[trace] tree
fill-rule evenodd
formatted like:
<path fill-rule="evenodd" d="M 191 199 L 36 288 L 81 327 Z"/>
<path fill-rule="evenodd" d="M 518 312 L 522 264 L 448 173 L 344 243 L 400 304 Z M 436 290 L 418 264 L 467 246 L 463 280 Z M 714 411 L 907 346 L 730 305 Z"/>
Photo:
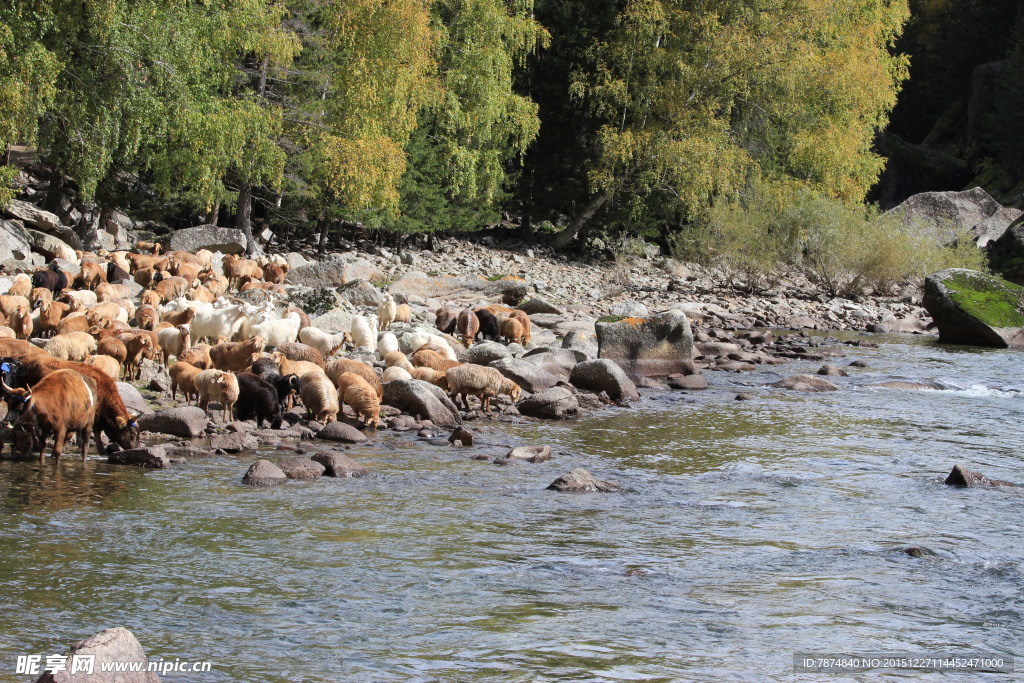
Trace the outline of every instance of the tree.
<path fill-rule="evenodd" d="M 613 31 L 593 47 L 593 68 L 575 75 L 569 94 L 602 123 L 592 139 L 588 175 L 591 197 L 553 243 L 562 248 L 612 199 L 627 221 L 634 221 L 656 205 L 667 220 L 689 221 L 700 214 L 718 195 L 734 193 L 753 177 L 792 178 L 835 197 L 861 199 L 881 169 L 882 160 L 870 150 L 873 133 L 883 124 L 905 72 L 905 59 L 887 52 L 906 18 L 906 3 L 881 0 L 830 2 L 823 0 L 777 0 L 770 2 L 671 0 L 629 0 L 619 14 Z"/>

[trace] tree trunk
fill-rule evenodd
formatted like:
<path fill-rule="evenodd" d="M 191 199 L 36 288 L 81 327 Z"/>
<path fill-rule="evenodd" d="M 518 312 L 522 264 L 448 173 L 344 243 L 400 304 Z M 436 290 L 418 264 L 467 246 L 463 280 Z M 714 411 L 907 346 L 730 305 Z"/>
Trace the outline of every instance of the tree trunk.
<path fill-rule="evenodd" d="M 251 214 L 252 204 L 252 191 L 253 187 L 251 183 L 246 182 L 240 186 L 238 196 L 236 214 L 236 227 L 244 233 L 246 240 L 246 255 L 252 257 L 257 251 L 255 239 L 252 232 Z"/>
<path fill-rule="evenodd" d="M 319 257 L 323 257 L 326 251 L 327 241 L 330 222 L 321 218 L 318 222 L 318 226 L 320 230 L 318 246 L 317 252 Z"/>
<path fill-rule="evenodd" d="M 592 198 L 578 215 L 572 221 L 567 227 L 554 235 L 551 239 L 550 245 L 557 250 L 565 249 L 587 223 L 607 201 L 609 197 L 606 193 L 601 193 Z"/>
<path fill-rule="evenodd" d="M 218 201 L 210 210 L 207 214 L 205 218 L 205 223 L 211 225 L 215 225 L 218 223 L 219 219 L 221 205 Z"/>

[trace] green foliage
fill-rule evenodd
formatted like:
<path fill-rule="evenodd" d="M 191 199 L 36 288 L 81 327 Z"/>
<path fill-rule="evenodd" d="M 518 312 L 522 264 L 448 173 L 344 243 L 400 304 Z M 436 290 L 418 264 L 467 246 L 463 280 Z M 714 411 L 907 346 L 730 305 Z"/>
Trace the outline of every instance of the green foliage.
<path fill-rule="evenodd" d="M 1024 288 L 1004 280 L 983 273 L 971 272 L 960 273 L 942 282 L 950 292 L 951 298 L 962 310 L 985 323 L 994 327 L 1024 327 Z"/>
<path fill-rule="evenodd" d="M 926 229 L 914 223 L 906 224 L 897 216 L 880 214 L 874 206 L 852 205 L 801 189 L 787 195 L 755 187 L 743 201 L 735 202 L 721 201 L 710 211 L 703 228 L 704 262 L 714 262 L 727 269 L 738 282 L 753 290 L 774 286 L 784 268 L 798 268 L 823 292 L 833 296 L 857 292 L 865 288 L 883 292 L 906 280 L 921 279 L 932 272 L 951 267 L 981 269 L 985 257 L 965 232 L 952 243 L 944 244 Z"/>
<path fill-rule="evenodd" d="M 293 292 L 291 295 L 291 302 L 306 312 L 311 317 L 322 315 L 334 309 L 337 304 L 337 298 L 335 289 L 329 288 L 320 288 L 307 291 L 299 292 Z"/>

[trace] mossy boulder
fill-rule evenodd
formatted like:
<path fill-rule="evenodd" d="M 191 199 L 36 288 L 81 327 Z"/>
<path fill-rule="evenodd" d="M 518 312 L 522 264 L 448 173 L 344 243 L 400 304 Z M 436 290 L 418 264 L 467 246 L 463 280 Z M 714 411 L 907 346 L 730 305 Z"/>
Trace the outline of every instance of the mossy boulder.
<path fill-rule="evenodd" d="M 934 319 L 942 342 L 998 347 L 1024 347 L 1024 288 L 1002 279 L 976 271 L 964 269 L 947 269 L 926 278 L 923 305 Z"/>
<path fill-rule="evenodd" d="M 648 317 L 604 318 L 597 321 L 596 328 L 599 358 L 612 360 L 624 370 L 629 378 L 635 382 L 641 377 L 661 377 L 673 374 L 694 374 L 693 355 L 693 338 L 689 323 L 684 313 L 676 309 Z"/>

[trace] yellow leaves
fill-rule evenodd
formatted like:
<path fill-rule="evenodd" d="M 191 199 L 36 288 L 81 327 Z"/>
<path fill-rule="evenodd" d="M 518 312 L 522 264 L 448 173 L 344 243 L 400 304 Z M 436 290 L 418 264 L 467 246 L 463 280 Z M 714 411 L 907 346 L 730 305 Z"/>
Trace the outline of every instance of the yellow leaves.
<path fill-rule="evenodd" d="M 389 138 L 374 138 L 348 139 L 326 135 L 317 141 L 314 178 L 318 194 L 332 197 L 354 211 L 379 207 L 392 214 L 397 211 L 399 196 L 396 188 L 398 180 L 405 171 L 405 156 L 402 147 Z"/>

